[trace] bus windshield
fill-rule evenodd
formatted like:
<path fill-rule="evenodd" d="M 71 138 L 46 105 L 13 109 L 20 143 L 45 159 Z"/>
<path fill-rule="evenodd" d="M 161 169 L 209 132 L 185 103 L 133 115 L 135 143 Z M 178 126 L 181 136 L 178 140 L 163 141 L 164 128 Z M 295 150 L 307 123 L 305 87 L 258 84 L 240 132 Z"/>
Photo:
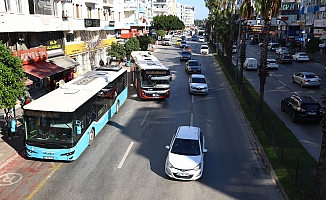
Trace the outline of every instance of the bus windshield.
<path fill-rule="evenodd" d="M 27 132 L 26 139 L 26 144 L 37 146 L 45 148 L 69 148 L 73 147 L 77 140 L 76 135 L 73 130 L 73 113 L 65 113 L 43 112 L 26 110 L 24 116 L 25 114 L 26 132 Z"/>

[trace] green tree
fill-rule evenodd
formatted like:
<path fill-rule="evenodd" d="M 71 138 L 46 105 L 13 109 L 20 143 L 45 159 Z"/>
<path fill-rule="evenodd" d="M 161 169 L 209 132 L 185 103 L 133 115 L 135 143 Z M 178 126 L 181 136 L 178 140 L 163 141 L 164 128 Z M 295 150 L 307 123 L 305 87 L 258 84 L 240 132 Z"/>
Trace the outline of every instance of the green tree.
<path fill-rule="evenodd" d="M 9 49 L 0 41 L 0 98 L 0 104 L 1 108 L 12 108 L 17 104 L 17 99 L 21 99 L 25 94 L 26 87 L 25 86 L 25 82 L 27 79 L 26 75 L 22 66 L 22 62 L 20 58 L 13 55 Z"/>
<path fill-rule="evenodd" d="M 153 18 L 152 27 L 153 29 L 158 30 L 162 30 L 166 31 L 173 30 L 180 30 L 185 28 L 185 26 L 183 22 L 176 16 L 172 15 L 158 15 Z"/>
<path fill-rule="evenodd" d="M 283 39 L 279 39 L 278 42 L 281 47 L 285 47 L 286 45 L 286 41 Z"/>
<path fill-rule="evenodd" d="M 318 53 L 320 49 L 319 45 L 322 41 L 318 38 L 313 37 L 315 38 L 310 39 L 306 46 L 306 49 L 307 53 L 313 54 L 312 55 L 312 62 L 314 59 L 314 55 L 317 51 Z"/>
<path fill-rule="evenodd" d="M 126 55 L 130 55 L 132 51 L 138 51 L 140 48 L 140 40 L 139 42 L 138 38 L 131 38 L 125 43 L 125 47 Z"/>
<path fill-rule="evenodd" d="M 291 41 L 290 44 L 289 48 L 292 50 L 293 49 L 295 49 L 299 47 L 298 43 L 295 41 Z"/>
<path fill-rule="evenodd" d="M 126 51 L 123 44 L 119 44 L 115 42 L 111 44 L 111 46 L 107 48 L 108 57 L 109 56 L 117 58 L 115 59 L 119 59 L 121 60 L 125 58 L 126 56 Z"/>
<path fill-rule="evenodd" d="M 164 30 L 159 30 L 155 31 L 155 32 L 158 37 L 164 38 L 164 37 L 166 33 Z"/>
<path fill-rule="evenodd" d="M 148 48 L 148 44 L 152 44 L 154 43 L 154 39 L 150 36 L 140 36 L 136 38 L 139 40 L 140 48 L 142 51 L 146 51 Z"/>

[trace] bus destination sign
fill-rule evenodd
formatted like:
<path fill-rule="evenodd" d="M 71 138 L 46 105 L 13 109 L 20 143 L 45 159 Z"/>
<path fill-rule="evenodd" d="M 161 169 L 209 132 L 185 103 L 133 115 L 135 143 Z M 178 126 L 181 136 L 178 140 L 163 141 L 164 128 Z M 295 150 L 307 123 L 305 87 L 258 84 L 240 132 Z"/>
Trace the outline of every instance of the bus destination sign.
<path fill-rule="evenodd" d="M 24 113 L 24 115 L 28 116 L 39 117 L 43 117 L 58 118 L 60 117 L 60 113 L 54 112 L 39 111 L 29 110 L 25 110 Z"/>

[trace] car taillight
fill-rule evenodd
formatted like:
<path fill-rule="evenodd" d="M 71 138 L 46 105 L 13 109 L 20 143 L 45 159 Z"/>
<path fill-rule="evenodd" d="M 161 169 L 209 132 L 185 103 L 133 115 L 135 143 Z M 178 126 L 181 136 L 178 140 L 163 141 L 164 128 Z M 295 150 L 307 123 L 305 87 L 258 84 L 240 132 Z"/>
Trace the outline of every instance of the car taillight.
<path fill-rule="evenodd" d="M 305 112 L 305 109 L 301 108 L 297 108 L 297 111 L 301 112 Z"/>
<path fill-rule="evenodd" d="M 320 113 L 324 113 L 323 109 L 322 108 L 320 109 L 319 110 Z"/>

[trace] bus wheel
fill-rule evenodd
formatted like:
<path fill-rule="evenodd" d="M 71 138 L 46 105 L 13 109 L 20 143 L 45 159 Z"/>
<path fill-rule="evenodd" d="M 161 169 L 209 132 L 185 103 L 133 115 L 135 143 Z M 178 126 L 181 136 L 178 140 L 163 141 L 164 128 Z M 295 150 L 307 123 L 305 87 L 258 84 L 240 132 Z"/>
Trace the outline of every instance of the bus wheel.
<path fill-rule="evenodd" d="M 95 136 L 95 132 L 93 128 L 92 128 L 90 132 L 89 133 L 89 146 L 91 146 L 93 142 Z"/>
<path fill-rule="evenodd" d="M 120 112 L 119 111 L 120 106 L 120 102 L 118 101 L 116 105 L 116 113 Z"/>

